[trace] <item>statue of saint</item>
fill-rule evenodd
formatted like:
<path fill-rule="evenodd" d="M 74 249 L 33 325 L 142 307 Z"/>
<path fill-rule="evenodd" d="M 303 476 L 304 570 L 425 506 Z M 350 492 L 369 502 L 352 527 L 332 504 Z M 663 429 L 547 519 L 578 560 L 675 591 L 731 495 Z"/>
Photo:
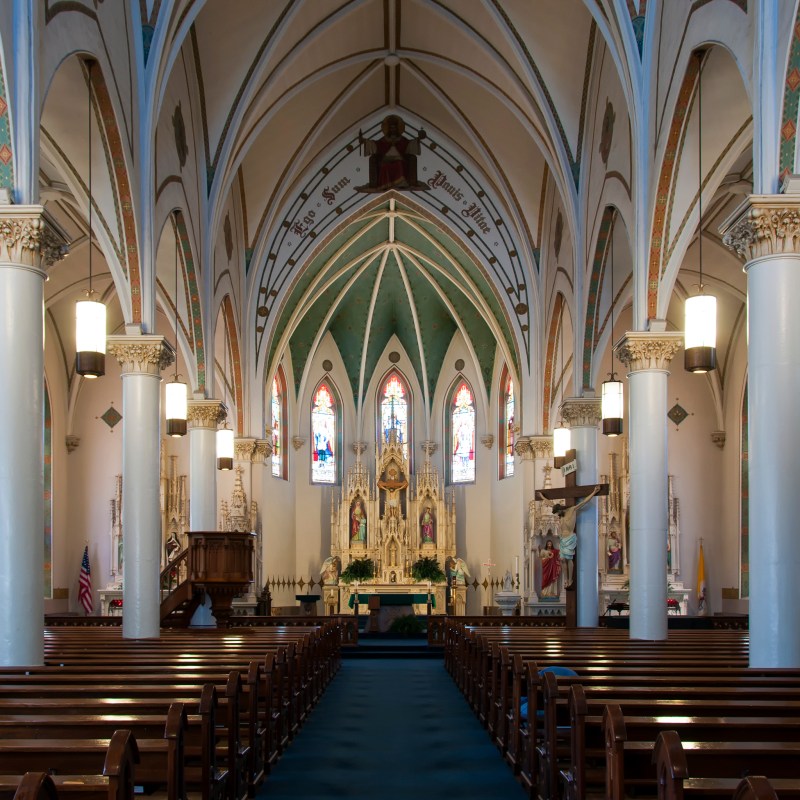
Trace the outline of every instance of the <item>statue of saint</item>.
<path fill-rule="evenodd" d="M 420 519 L 421 529 L 421 539 L 423 544 L 428 543 L 435 544 L 434 519 L 431 506 L 426 504 L 423 509 Z"/>
<path fill-rule="evenodd" d="M 607 541 L 607 572 L 622 573 L 622 554 L 620 541 L 615 531 L 612 530 Z"/>
<path fill-rule="evenodd" d="M 558 597 L 559 593 L 558 586 L 558 579 L 561 573 L 560 549 L 554 547 L 552 539 L 548 539 L 544 548 L 539 551 L 541 563 L 541 597 Z"/>
<path fill-rule="evenodd" d="M 339 577 L 340 561 L 338 557 L 334 556 L 329 556 L 323 563 L 321 570 L 321 577 L 323 585 L 337 585 Z"/>
<path fill-rule="evenodd" d="M 507 570 L 504 577 L 503 582 L 503 592 L 513 592 L 513 579 L 510 571 Z"/>
<path fill-rule="evenodd" d="M 377 192 L 389 189 L 402 189 L 427 190 L 428 186 L 417 180 L 416 158 L 420 153 L 420 143 L 425 137 L 425 131 L 420 129 L 416 139 L 410 139 L 404 136 L 405 123 L 398 115 L 389 115 L 381 122 L 382 137 L 375 140 L 366 140 L 359 130 L 359 142 L 363 149 L 364 154 L 369 156 L 369 184 L 357 188 L 358 192 Z"/>
<path fill-rule="evenodd" d="M 351 543 L 357 542 L 366 543 L 367 517 L 363 502 L 359 496 L 355 498 L 351 512 L 351 522 L 350 539 Z"/>

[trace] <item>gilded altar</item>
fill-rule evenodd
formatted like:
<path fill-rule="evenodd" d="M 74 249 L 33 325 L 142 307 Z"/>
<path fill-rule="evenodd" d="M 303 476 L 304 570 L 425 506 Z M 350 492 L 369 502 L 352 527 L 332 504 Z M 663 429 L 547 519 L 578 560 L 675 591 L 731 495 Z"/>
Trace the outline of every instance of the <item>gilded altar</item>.
<path fill-rule="evenodd" d="M 371 559 L 375 568 L 375 578 L 359 586 L 359 598 L 374 594 L 427 594 L 428 584 L 415 581 L 412 575 L 412 565 L 421 558 L 434 558 L 448 575 L 456 554 L 456 518 L 454 497 L 444 491 L 440 473 L 431 463 L 432 445 L 426 446 L 426 458 L 416 474 L 412 476 L 403 446 L 392 429 L 387 441 L 377 446 L 375 453 L 375 476 L 371 475 L 358 450 L 356 463 L 348 472 L 339 497 L 332 500 L 331 515 L 331 555 L 323 571 L 323 593 L 326 610 L 330 613 L 352 614 L 351 600 L 356 586 L 338 582 L 338 571 L 357 559 Z M 448 592 L 443 583 L 431 586 L 432 613 L 447 614 Z M 459 584 L 452 591 L 457 606 L 465 603 L 465 587 Z M 424 613 L 427 607 L 426 603 L 412 605 L 415 612 Z"/>

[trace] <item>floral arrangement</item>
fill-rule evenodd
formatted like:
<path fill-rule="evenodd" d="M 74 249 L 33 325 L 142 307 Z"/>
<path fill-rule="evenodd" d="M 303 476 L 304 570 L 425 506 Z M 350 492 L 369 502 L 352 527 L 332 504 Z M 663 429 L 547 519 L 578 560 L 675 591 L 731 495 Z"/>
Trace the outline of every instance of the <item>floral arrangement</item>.
<path fill-rule="evenodd" d="M 123 598 L 116 598 L 109 601 L 109 608 L 123 608 Z"/>

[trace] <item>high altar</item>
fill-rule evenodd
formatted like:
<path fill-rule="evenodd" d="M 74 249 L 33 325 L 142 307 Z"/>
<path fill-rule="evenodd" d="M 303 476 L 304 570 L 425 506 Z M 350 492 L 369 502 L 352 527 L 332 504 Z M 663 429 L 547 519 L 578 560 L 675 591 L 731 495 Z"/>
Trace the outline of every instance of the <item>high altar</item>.
<path fill-rule="evenodd" d="M 444 571 L 456 577 L 456 520 L 454 498 L 445 495 L 439 473 L 430 460 L 436 445 L 427 441 L 424 446 L 425 460 L 415 477 L 411 475 L 403 443 L 398 440 L 397 430 L 393 427 L 388 434 L 388 440 L 376 447 L 376 476 L 373 481 L 361 458 L 364 446 L 356 449 L 357 463 L 349 470 L 338 501 L 332 499 L 331 518 L 332 543 L 331 556 L 325 563 L 334 567 L 323 571 L 323 591 L 327 613 L 353 614 L 351 599 L 358 588 L 358 603 L 365 609 L 371 595 L 414 595 L 414 609 L 418 614 L 426 611 L 428 591 L 432 598 L 432 614 L 447 614 L 446 584 L 416 583 L 411 575 L 412 565 L 422 557 L 435 558 Z M 352 560 L 368 558 L 374 562 L 376 577 L 359 585 L 338 582 L 339 567 L 346 567 Z M 458 615 L 465 613 L 466 589 L 462 578 L 453 577 L 452 595 Z"/>

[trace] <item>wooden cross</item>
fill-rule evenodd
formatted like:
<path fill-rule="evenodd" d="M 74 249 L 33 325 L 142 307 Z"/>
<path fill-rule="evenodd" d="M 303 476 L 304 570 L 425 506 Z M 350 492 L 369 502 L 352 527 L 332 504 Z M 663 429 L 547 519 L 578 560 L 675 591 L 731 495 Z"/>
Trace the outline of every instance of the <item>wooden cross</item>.
<path fill-rule="evenodd" d="M 563 458 L 554 458 L 554 466 L 565 472 L 565 486 L 561 488 L 537 490 L 537 497 L 549 500 L 561 500 L 564 507 L 574 506 L 576 499 L 589 497 L 599 487 L 596 496 L 604 496 L 609 494 L 609 484 L 594 484 L 583 486 L 577 486 L 577 454 L 575 449 L 569 449 Z M 576 611 L 576 584 L 574 578 L 578 553 L 576 549 L 573 559 L 573 579 L 570 585 L 566 586 L 566 627 L 573 628 L 577 626 Z"/>

